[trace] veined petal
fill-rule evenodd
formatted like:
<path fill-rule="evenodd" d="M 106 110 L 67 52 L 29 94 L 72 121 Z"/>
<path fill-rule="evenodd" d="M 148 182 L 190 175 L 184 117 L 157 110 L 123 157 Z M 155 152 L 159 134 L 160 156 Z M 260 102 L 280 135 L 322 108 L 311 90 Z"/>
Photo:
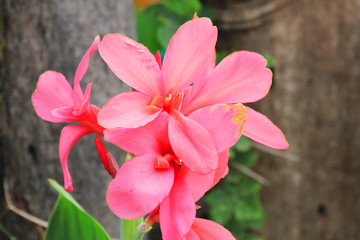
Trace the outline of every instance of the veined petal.
<path fill-rule="evenodd" d="M 213 26 L 210 19 L 206 18 L 198 18 L 187 22 L 180 27 L 172 38 L 165 53 L 162 69 L 166 85 L 165 90 L 166 93 L 175 93 L 182 90 L 200 78 L 206 77 L 208 66 L 212 64 L 211 58 L 214 50 L 217 37 L 217 28 Z"/>
<path fill-rule="evenodd" d="M 229 231 L 219 224 L 215 222 L 206 219 L 196 218 L 193 223 L 192 227 L 191 228 L 197 235 L 201 240 L 209 240 L 207 239 L 216 240 L 236 240 L 234 237 Z"/>
<path fill-rule="evenodd" d="M 109 207 L 115 214 L 121 218 L 129 219 L 133 219 L 141 217 L 147 214 L 160 204 L 164 197 L 168 195 L 174 182 L 174 168 L 160 169 L 156 169 L 154 166 L 156 162 L 157 154 L 149 154 L 133 158 L 124 163 L 117 173 L 115 179 L 110 182 L 106 197 Z"/>
<path fill-rule="evenodd" d="M 173 109 L 170 116 L 169 129 L 169 139 L 172 147 L 175 153 L 183 162 L 189 169 L 195 172 L 204 174 L 208 173 L 212 170 L 216 169 L 218 160 L 218 158 L 215 144 L 209 132 L 197 122 L 194 120 L 187 118 L 181 113 Z"/>
<path fill-rule="evenodd" d="M 185 234 L 189 231 L 194 220 L 196 212 L 194 199 L 186 184 L 182 178 L 178 173 L 175 177 L 174 183 L 170 193 L 164 199 L 160 205 L 160 224 L 163 240 L 183 240 Z"/>
<path fill-rule="evenodd" d="M 144 93 L 155 96 L 156 95 L 164 96 L 164 91 L 163 80 L 159 66 L 155 59 L 154 55 L 143 45 L 127 37 L 120 34 L 109 34 L 103 38 L 99 46 L 99 51 L 101 56 L 115 75 L 130 86 Z"/>
<path fill-rule="evenodd" d="M 98 115 L 98 120 L 99 124 L 106 128 L 118 128 L 116 127 L 133 128 L 143 126 L 155 119 L 159 115 L 160 111 L 152 114 L 148 113 L 145 107 L 151 102 L 152 98 L 151 96 L 144 94 L 140 92 L 124 92 L 126 93 L 121 93 L 111 98 L 100 111 Z"/>
<path fill-rule="evenodd" d="M 184 107 L 184 112 L 189 113 L 199 108 L 210 105 L 228 103 L 245 103 L 258 101 L 264 97 L 268 92 L 270 88 L 272 80 L 272 72 L 266 68 L 267 61 L 260 54 L 246 51 L 239 51 L 229 55 L 221 61 L 211 74 L 207 78 L 194 83 L 191 98 Z"/>
<path fill-rule="evenodd" d="M 269 147 L 277 149 L 287 149 L 288 145 L 284 135 L 278 127 L 271 122 L 267 117 L 260 113 L 246 106 L 247 112 L 247 120 L 244 126 L 243 134 L 253 140 L 263 144 Z"/>
<path fill-rule="evenodd" d="M 79 64 L 77 69 L 75 73 L 74 82 L 74 96 L 73 94 L 74 101 L 76 108 L 80 108 L 84 101 L 84 96 L 80 86 L 80 82 L 84 76 L 87 71 L 89 63 L 89 59 L 92 54 L 97 50 L 100 39 L 99 35 L 97 35 L 94 39 L 93 43 L 92 44 L 83 57 Z"/>
<path fill-rule="evenodd" d="M 40 76 L 37 84 L 37 88 L 34 92 L 32 96 L 32 101 L 35 111 L 39 117 L 46 121 L 53 122 L 63 122 L 67 121 L 62 118 L 56 117 L 51 113 L 54 109 L 58 108 L 69 107 L 74 106 L 72 95 L 73 91 L 70 84 L 62 74 L 54 71 L 47 71 Z"/>
<path fill-rule="evenodd" d="M 168 124 L 169 118 L 168 113 L 162 112 L 155 120 L 146 125 L 142 127 L 129 129 L 127 128 L 118 128 L 104 131 L 105 140 L 114 144 L 120 148 L 128 152 L 132 153 L 136 155 L 141 155 L 153 153 L 156 154 L 164 154 L 170 151 L 171 149 L 170 143 L 168 139 Z"/>
<path fill-rule="evenodd" d="M 64 187 L 66 191 L 71 192 L 73 191 L 72 180 L 71 176 L 68 169 L 68 157 L 70 150 L 75 143 L 76 142 L 82 137 L 87 134 L 91 133 L 92 131 L 86 127 L 79 125 L 68 125 L 63 128 L 60 136 L 59 147 L 60 162 L 61 162 L 64 178 Z"/>
<path fill-rule="evenodd" d="M 239 139 L 242 133 L 244 124 L 246 120 L 246 110 L 245 106 L 241 104 L 229 105 L 218 105 L 207 107 L 202 108 L 195 111 L 188 116 L 189 119 L 193 119 L 197 122 L 208 131 L 213 138 L 218 152 L 224 151 L 229 148 L 236 143 Z"/>

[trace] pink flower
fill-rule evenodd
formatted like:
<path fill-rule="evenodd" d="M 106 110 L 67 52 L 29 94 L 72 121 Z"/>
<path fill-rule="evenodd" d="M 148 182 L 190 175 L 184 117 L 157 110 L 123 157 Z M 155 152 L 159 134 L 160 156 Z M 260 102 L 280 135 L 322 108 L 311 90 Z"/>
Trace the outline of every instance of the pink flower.
<path fill-rule="evenodd" d="M 171 125 L 170 115 L 162 111 L 155 120 L 143 127 L 128 129 L 121 128 L 103 131 L 106 140 L 115 144 L 119 147 L 138 156 L 124 163 L 109 186 L 107 194 L 107 201 L 111 210 L 121 218 L 132 219 L 138 218 L 154 211 L 159 211 L 159 220 L 163 239 L 183 239 L 185 234 L 189 232 L 195 218 L 195 203 L 201 196 L 224 176 L 227 167 L 228 153 L 227 149 L 237 140 L 226 140 L 240 137 L 245 118 L 244 108 L 241 104 L 234 106 L 216 106 L 200 109 L 192 113 L 186 118 L 182 118 L 178 121 L 190 119 L 207 130 L 216 147 L 216 168 L 207 174 L 200 174 L 191 170 L 187 164 L 192 160 L 191 154 L 182 159 L 178 154 L 193 147 L 186 142 L 179 142 L 173 145 L 168 137 Z M 199 153 L 200 161 L 206 161 L 207 156 Z M 193 141 L 198 141 L 195 135 Z"/>
<path fill-rule="evenodd" d="M 182 159 L 188 155 L 194 156 L 192 162 L 187 163 L 189 168 L 193 171 L 205 173 L 216 168 L 216 150 L 206 130 L 187 116 L 196 110 L 218 104 L 230 104 L 254 102 L 264 97 L 270 88 L 272 75 L 271 71 L 266 68 L 266 61 L 260 54 L 244 51 L 235 52 L 227 57 L 215 67 L 215 45 L 217 37 L 217 30 L 208 18 L 195 18 L 180 27 L 171 40 L 165 54 L 163 64 L 159 53 L 154 57 L 146 47 L 120 34 L 112 34 L 105 36 L 99 45 L 99 51 L 101 56 L 108 65 L 115 75 L 132 87 L 134 91 L 119 94 L 110 99 L 106 105 L 99 112 L 98 121 L 104 128 L 115 128 L 119 127 L 132 128 L 143 126 L 157 118 L 161 112 L 166 112 L 170 115 L 169 134 L 170 143 L 176 148 L 180 146 L 179 142 L 187 145 L 178 156 Z M 254 140 L 273 148 L 284 149 L 288 146 L 284 136 L 279 128 L 263 115 L 247 107 L 247 120 L 245 124 L 243 134 Z M 205 162 L 200 162 L 199 153 L 193 149 L 201 149 L 201 154 L 207 155 Z M 193 148 L 187 146 L 190 142 Z"/>
<path fill-rule="evenodd" d="M 64 127 L 61 133 L 59 147 L 59 154 L 64 176 L 64 184 L 67 191 L 73 191 L 72 179 L 68 169 L 68 154 L 73 145 L 83 136 L 90 133 L 96 133 L 103 136 L 103 129 L 97 122 L 97 115 L 99 110 L 96 106 L 89 104 L 92 82 L 87 85 L 84 94 L 80 86 L 80 83 L 88 68 L 90 56 L 96 51 L 101 38 L 97 35 L 92 44 L 80 62 L 75 74 L 74 81 L 74 89 L 62 74 L 54 71 L 47 71 L 40 76 L 37 84 L 37 88 L 32 95 L 32 101 L 36 114 L 44 120 L 57 123 L 62 122 L 79 122 L 81 125 L 71 125 Z"/>

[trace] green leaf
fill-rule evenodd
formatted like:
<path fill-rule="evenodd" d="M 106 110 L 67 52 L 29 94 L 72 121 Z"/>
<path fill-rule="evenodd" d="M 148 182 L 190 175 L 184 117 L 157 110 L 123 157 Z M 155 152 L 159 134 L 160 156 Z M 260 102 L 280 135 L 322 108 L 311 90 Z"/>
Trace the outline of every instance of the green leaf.
<path fill-rule="evenodd" d="M 164 5 L 169 9 L 170 9 L 175 12 L 179 15 L 185 16 L 189 18 L 189 21 L 192 17 L 192 16 L 194 13 L 199 11 L 201 7 L 201 2 L 198 0 L 164 0 Z"/>
<path fill-rule="evenodd" d="M 157 17 L 154 16 L 149 14 L 144 13 L 140 13 L 136 15 L 137 29 L 137 33 L 138 41 L 146 46 L 150 51 L 150 52 L 154 53 L 162 47 L 158 41 L 157 34 L 156 35 L 157 30 L 161 25 L 161 24 Z"/>
<path fill-rule="evenodd" d="M 246 221 L 246 223 L 249 227 L 256 228 L 260 228 L 263 226 L 263 222 L 264 216 L 260 200 L 258 194 L 253 194 L 246 196 L 242 196 L 237 203 L 235 209 L 235 218 L 240 221 Z"/>
<path fill-rule="evenodd" d="M 5 235 L 9 238 L 7 239 L 13 240 L 17 240 L 16 237 L 11 234 L 4 226 L 0 224 L 0 232 L 4 233 L 4 235 Z"/>
<path fill-rule="evenodd" d="M 244 240 L 265 240 L 264 238 L 260 237 L 257 236 L 252 233 L 245 233 L 243 239 Z"/>
<path fill-rule="evenodd" d="M 248 168 L 252 168 L 254 166 L 258 159 L 258 153 L 254 151 L 249 151 L 245 153 L 237 153 L 234 157 L 233 155 L 232 161 L 233 159 L 242 165 Z"/>
<path fill-rule="evenodd" d="M 250 150 L 251 150 L 251 144 L 250 140 L 246 137 L 245 136 L 241 136 L 239 140 L 235 145 L 236 146 L 234 146 L 237 151 L 242 152 L 246 152 Z"/>
<path fill-rule="evenodd" d="M 276 64 L 276 59 L 268 55 L 263 54 L 263 56 L 267 61 L 267 65 L 266 67 L 270 69 L 274 68 Z"/>
<path fill-rule="evenodd" d="M 166 48 L 170 41 L 170 40 L 172 37 L 176 32 L 179 26 L 175 23 L 171 21 L 167 21 L 163 26 L 159 27 L 158 31 L 157 32 L 158 40 L 163 48 Z"/>
<path fill-rule="evenodd" d="M 226 224 L 231 218 L 233 209 L 233 204 L 231 198 L 225 193 L 222 190 L 218 189 L 214 189 L 216 190 L 210 192 L 207 196 L 206 198 L 207 202 L 211 205 L 209 215 L 210 213 L 210 218 L 222 225 Z"/>
<path fill-rule="evenodd" d="M 45 234 L 45 240 L 78 240 L 82 239 L 91 240 L 110 240 L 110 238 L 101 225 L 88 214 L 76 201 L 69 193 L 65 191 L 63 187 L 58 184 L 55 180 L 49 179 L 50 184 L 59 192 L 59 196 L 52 213 L 50 218 L 48 227 Z"/>
<path fill-rule="evenodd" d="M 213 22 L 214 18 L 214 12 L 213 8 L 205 6 L 202 6 L 197 15 L 198 15 L 199 19 L 201 17 L 207 17 L 211 19 Z"/>
<path fill-rule="evenodd" d="M 247 176 L 243 176 L 240 182 L 237 187 L 238 187 L 238 195 L 244 196 L 252 194 L 258 193 L 262 185 L 258 182 L 254 180 Z"/>

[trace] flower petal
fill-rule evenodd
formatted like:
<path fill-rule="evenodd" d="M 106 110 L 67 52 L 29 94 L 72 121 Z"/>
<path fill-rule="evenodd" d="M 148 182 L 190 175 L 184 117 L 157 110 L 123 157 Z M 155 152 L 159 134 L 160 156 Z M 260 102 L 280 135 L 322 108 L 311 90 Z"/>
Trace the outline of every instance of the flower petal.
<path fill-rule="evenodd" d="M 185 112 L 190 112 L 201 107 L 217 104 L 230 103 L 245 103 L 258 101 L 264 97 L 268 93 L 272 80 L 272 72 L 266 68 L 267 61 L 259 54 L 246 51 L 239 51 L 231 54 L 221 61 L 219 65 L 214 70 L 207 78 L 194 83 L 192 93 L 191 99 L 185 103 Z"/>
<path fill-rule="evenodd" d="M 189 231 L 192 224 L 195 218 L 196 211 L 195 207 L 195 203 L 192 195 L 184 181 L 181 176 L 182 175 L 176 174 L 173 186 L 168 196 L 164 198 L 164 199 L 160 205 L 160 224 L 163 240 L 183 240 L 185 234 Z"/>
<path fill-rule="evenodd" d="M 247 120 L 244 126 L 243 134 L 253 140 L 263 144 L 269 147 L 277 149 L 287 149 L 288 145 L 284 135 L 278 127 L 271 122 L 267 117 L 260 113 L 246 106 L 247 112 Z"/>
<path fill-rule="evenodd" d="M 219 224 L 215 222 L 206 219 L 196 218 L 193 223 L 191 229 L 198 235 L 199 239 L 208 240 L 206 239 L 217 240 L 236 240 L 232 234 L 229 231 Z"/>
<path fill-rule="evenodd" d="M 226 150 L 225 151 L 218 153 L 219 159 L 218 166 L 216 170 L 215 171 L 214 180 L 212 184 L 211 188 L 217 184 L 220 180 L 226 176 L 228 172 L 228 168 L 229 152 L 230 151 Z"/>
<path fill-rule="evenodd" d="M 159 66 L 155 59 L 154 55 L 143 45 L 129 38 L 120 34 L 109 34 L 103 38 L 99 46 L 99 51 L 101 56 L 115 75 L 130 86 L 144 93 L 155 96 L 156 95 L 163 95 L 164 91 L 163 80 Z"/>
<path fill-rule="evenodd" d="M 194 120 L 207 130 L 213 138 L 218 152 L 224 151 L 234 145 L 239 139 L 242 133 L 244 124 L 246 119 L 246 109 L 244 105 L 240 104 L 233 105 L 218 105 L 207 107 L 202 108 L 197 110 L 189 115 L 188 118 Z"/>
<path fill-rule="evenodd" d="M 57 108 L 52 110 L 51 113 L 53 116 L 59 118 L 57 119 L 62 119 L 62 122 L 76 121 L 80 119 L 78 117 L 73 115 L 74 109 L 74 107 L 73 106 L 69 106 L 67 107 L 63 107 Z"/>
<path fill-rule="evenodd" d="M 32 96 L 32 101 L 35 111 L 39 117 L 46 121 L 53 122 L 67 122 L 63 118 L 59 118 L 52 115 L 51 111 L 57 108 L 70 107 L 74 105 L 72 97 L 72 93 L 73 91 L 70 84 L 62 74 L 54 71 L 47 71 L 40 76 L 37 84 L 37 88 L 34 92 Z"/>
<path fill-rule="evenodd" d="M 147 95 L 140 92 L 124 92 L 112 97 L 100 111 L 98 115 L 98 120 L 99 124 L 106 128 L 118 128 L 116 127 L 133 128 L 143 126 L 155 119 L 159 115 L 160 111 L 153 114 L 148 113 L 145 107 L 149 104 L 153 97 Z"/>
<path fill-rule="evenodd" d="M 194 200 L 194 202 L 197 202 L 211 187 L 213 183 L 214 179 L 214 171 L 209 172 L 211 173 L 205 174 L 200 174 L 192 171 L 187 168 L 185 167 L 187 166 L 182 166 L 179 172 L 182 176 L 188 188 L 191 192 L 193 196 Z"/>
<path fill-rule="evenodd" d="M 104 131 L 105 140 L 114 144 L 120 148 L 126 151 L 136 155 L 141 155 L 154 153 L 155 154 L 164 154 L 170 151 L 171 149 L 170 143 L 168 139 L 168 124 L 169 118 L 168 113 L 162 112 L 156 119 L 143 127 L 127 129 L 128 128 L 118 128 Z"/>
<path fill-rule="evenodd" d="M 60 136 L 59 145 L 59 150 L 60 160 L 62 167 L 64 178 L 64 187 L 66 191 L 71 192 L 73 191 L 72 180 L 71 176 L 68 169 L 68 157 L 70 150 L 75 143 L 76 142 L 82 137 L 87 134 L 91 133 L 92 131 L 86 127 L 79 125 L 68 125 L 63 128 Z"/>
<path fill-rule="evenodd" d="M 195 172 L 204 174 L 208 173 L 212 170 L 216 169 L 218 160 L 218 158 L 215 144 L 209 132 L 197 122 L 194 120 L 187 118 L 181 113 L 173 109 L 170 116 L 169 129 L 169 138 L 172 148 L 177 156 L 178 156 L 189 169 Z"/>
<path fill-rule="evenodd" d="M 201 240 L 195 232 L 194 230 L 190 229 L 190 231 L 186 234 L 185 239 L 186 240 Z"/>
<path fill-rule="evenodd" d="M 80 86 L 80 82 L 84 76 L 88 68 L 90 55 L 91 56 L 97 49 L 100 41 L 100 37 L 96 36 L 92 44 L 83 57 L 79 64 L 77 69 L 75 73 L 74 82 L 74 96 L 73 94 L 74 101 L 76 108 L 80 108 L 83 104 L 84 98 L 83 93 Z"/>
<path fill-rule="evenodd" d="M 198 18 L 187 22 L 180 27 L 172 38 L 167 48 L 164 58 L 162 69 L 166 85 L 165 90 L 166 93 L 174 93 L 183 89 L 202 77 L 206 78 L 207 70 L 209 69 L 208 65 L 213 63 L 211 61 L 217 37 L 217 28 L 213 26 L 210 19 L 206 18 Z"/>
<path fill-rule="evenodd" d="M 81 105 L 78 110 L 73 111 L 73 113 L 75 116 L 79 116 L 87 110 L 89 105 L 91 92 L 92 84 L 93 83 L 88 83 L 85 90 L 82 104 Z"/>
<path fill-rule="evenodd" d="M 160 204 L 164 197 L 168 195 L 174 182 L 174 169 L 172 168 L 163 169 L 159 170 L 154 167 L 158 155 L 154 154 L 150 154 L 132 158 L 124 163 L 117 173 L 115 179 L 110 182 L 106 197 L 109 207 L 115 214 L 121 218 L 129 219 L 133 219 L 141 217 L 147 214 Z"/>

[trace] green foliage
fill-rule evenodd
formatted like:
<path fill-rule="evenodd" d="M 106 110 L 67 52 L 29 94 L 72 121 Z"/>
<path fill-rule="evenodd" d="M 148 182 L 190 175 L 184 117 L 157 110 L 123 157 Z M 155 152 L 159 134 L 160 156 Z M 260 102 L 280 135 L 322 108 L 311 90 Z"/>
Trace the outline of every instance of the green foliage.
<path fill-rule="evenodd" d="M 110 240 L 110 238 L 101 225 L 88 214 L 76 201 L 69 193 L 65 191 L 63 187 L 59 185 L 56 181 L 50 179 L 49 181 L 53 188 L 59 192 L 59 196 L 54 208 L 52 214 L 50 218 L 48 227 L 45 234 L 45 240 L 61 240 L 65 239 L 70 240 L 78 240 L 82 239 L 91 240 Z"/>
<path fill-rule="evenodd" d="M 229 174 L 212 190 L 205 196 L 206 200 L 210 206 L 210 218 L 230 230 L 238 240 L 262 240 L 262 238 L 257 237 L 253 232 L 262 228 L 264 221 L 264 214 L 259 195 L 261 184 L 246 175 L 231 168 L 231 164 L 229 164 Z M 253 167 L 258 158 L 258 154 L 252 150 L 250 141 L 246 137 L 242 136 L 236 145 L 230 149 L 230 160 L 249 168 Z"/>
<path fill-rule="evenodd" d="M 213 17 L 213 12 L 211 8 L 203 7 L 200 0 L 163 0 L 161 3 L 155 4 L 142 11 L 137 9 L 136 14 L 136 18 L 137 22 L 136 26 L 137 30 L 138 41 L 148 47 L 151 52 L 154 53 L 158 50 L 165 50 L 171 38 L 182 24 L 193 18 L 194 13 L 198 13 L 198 17 Z"/>

